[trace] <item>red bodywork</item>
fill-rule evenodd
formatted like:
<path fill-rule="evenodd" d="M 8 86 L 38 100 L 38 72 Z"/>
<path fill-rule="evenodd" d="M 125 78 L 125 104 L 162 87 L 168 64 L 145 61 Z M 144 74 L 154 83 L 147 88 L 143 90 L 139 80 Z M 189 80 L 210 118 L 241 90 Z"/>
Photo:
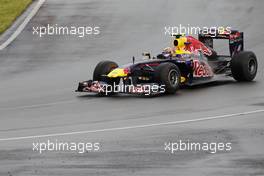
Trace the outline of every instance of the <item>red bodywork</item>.
<path fill-rule="evenodd" d="M 204 55 L 209 56 L 213 55 L 212 54 L 212 52 L 207 46 L 206 48 L 205 44 L 191 36 L 186 36 L 187 40 L 186 50 L 191 51 L 189 52 L 194 53 L 198 50 L 201 50 L 202 51 Z"/>

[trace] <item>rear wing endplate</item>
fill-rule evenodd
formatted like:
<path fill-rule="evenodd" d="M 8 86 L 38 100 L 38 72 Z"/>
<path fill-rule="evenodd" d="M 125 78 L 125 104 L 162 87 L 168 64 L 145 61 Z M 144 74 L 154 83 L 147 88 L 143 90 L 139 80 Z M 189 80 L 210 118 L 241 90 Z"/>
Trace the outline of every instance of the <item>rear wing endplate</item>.
<path fill-rule="evenodd" d="M 200 31 L 199 35 L 198 36 L 199 41 L 203 42 L 205 45 L 211 48 L 214 48 L 213 44 L 213 40 L 216 39 L 224 39 L 229 40 L 229 47 L 230 55 L 231 57 L 239 52 L 244 50 L 244 39 L 243 32 L 240 32 L 236 30 L 233 30 L 229 31 L 225 31 L 221 33 L 219 33 L 216 31 L 211 31 L 211 33 L 207 31 Z"/>

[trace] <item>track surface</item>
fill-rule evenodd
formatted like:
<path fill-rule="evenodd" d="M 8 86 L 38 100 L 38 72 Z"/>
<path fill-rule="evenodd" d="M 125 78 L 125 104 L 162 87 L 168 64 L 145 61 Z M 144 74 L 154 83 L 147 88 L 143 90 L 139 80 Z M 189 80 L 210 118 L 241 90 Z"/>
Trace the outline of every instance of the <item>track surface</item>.
<path fill-rule="evenodd" d="M 185 120 L 264 109 L 263 54 L 263 15 L 264 1 L 260 0 L 252 1 L 199 1 L 190 0 L 178 2 L 171 0 L 164 1 L 138 0 L 105 0 L 97 1 L 75 0 L 47 0 L 37 14 L 14 42 L 0 53 L 0 139 L 6 138 L 70 132 L 76 131 L 104 129 Z M 0 175 L 136 175 L 264 175 L 264 113 L 252 114 L 225 119 L 155 127 L 52 137 L 48 138 L 5 141 L 0 141 Z M 176 26 L 180 23 L 184 25 L 203 26 L 230 26 L 245 32 L 245 44 L 247 49 L 255 52 L 259 61 L 259 71 L 256 81 L 249 84 L 237 83 L 232 80 L 181 90 L 175 95 L 152 98 L 147 98 L 127 96 L 107 97 L 100 97 L 77 94 L 73 92 L 78 81 L 89 79 L 96 64 L 102 59 L 110 59 L 122 64 L 130 61 L 131 56 L 139 56 L 144 51 L 151 51 L 155 53 L 168 45 L 168 36 L 164 36 L 164 25 Z M 83 39 L 64 36 L 56 36 L 40 38 L 32 35 L 32 26 L 44 25 L 48 23 L 62 25 L 97 25 L 101 27 L 101 34 Z M 32 151 L 32 142 L 48 140 L 53 140 L 82 142 L 97 141 L 101 142 L 101 151 L 96 153 L 77 154 L 76 152 L 48 152 L 41 154 Z M 233 142 L 232 151 L 213 154 L 202 152 L 179 152 L 172 155 L 164 152 L 164 142 L 180 140 L 178 139 L 202 142 Z"/>

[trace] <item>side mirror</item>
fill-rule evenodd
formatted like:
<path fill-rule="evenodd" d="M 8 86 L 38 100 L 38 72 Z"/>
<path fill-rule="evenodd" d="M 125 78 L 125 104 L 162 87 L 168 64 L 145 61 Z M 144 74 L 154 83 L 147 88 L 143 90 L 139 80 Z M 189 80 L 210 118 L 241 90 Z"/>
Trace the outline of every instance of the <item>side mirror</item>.
<path fill-rule="evenodd" d="M 142 56 L 147 57 L 145 58 L 151 59 L 151 56 L 149 52 L 146 52 L 142 53 Z"/>

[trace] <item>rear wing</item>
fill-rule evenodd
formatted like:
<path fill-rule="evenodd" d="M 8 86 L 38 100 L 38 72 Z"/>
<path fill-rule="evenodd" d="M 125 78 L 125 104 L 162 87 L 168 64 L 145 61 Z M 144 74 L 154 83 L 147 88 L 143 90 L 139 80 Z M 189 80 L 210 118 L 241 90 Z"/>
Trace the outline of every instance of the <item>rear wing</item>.
<path fill-rule="evenodd" d="M 229 40 L 229 49 L 230 55 L 231 57 L 238 53 L 239 52 L 244 50 L 244 43 L 243 32 L 240 32 L 236 30 L 233 30 L 229 31 L 225 31 L 221 33 L 220 33 L 217 31 L 211 31 L 211 33 L 208 33 L 208 31 L 200 31 L 199 35 L 198 36 L 199 41 L 203 42 L 207 47 L 213 48 L 213 40 L 216 39 L 224 39 Z"/>

